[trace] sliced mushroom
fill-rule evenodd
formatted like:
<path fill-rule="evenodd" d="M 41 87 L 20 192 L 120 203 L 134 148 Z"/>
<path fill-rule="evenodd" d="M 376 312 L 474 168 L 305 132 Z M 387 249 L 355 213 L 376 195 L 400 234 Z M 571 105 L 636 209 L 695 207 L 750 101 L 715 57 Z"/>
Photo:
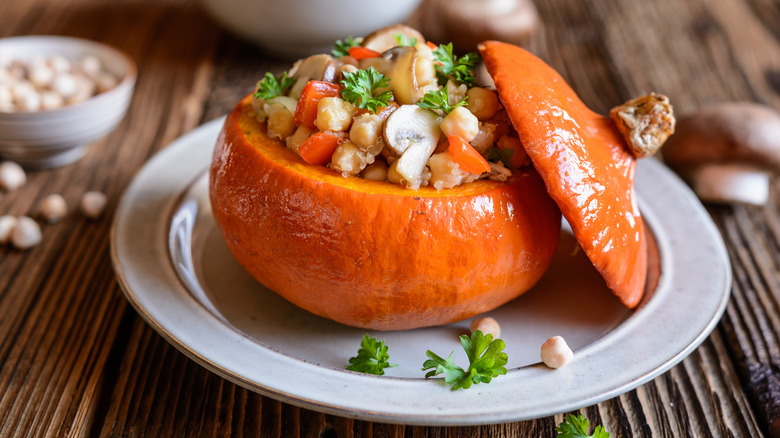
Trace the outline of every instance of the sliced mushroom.
<path fill-rule="evenodd" d="M 337 71 L 335 58 L 327 54 L 317 54 L 297 61 L 287 74 L 297 80 L 288 93 L 289 96 L 297 100 L 300 96 L 303 89 L 310 80 L 317 80 L 331 82 L 335 80 Z"/>
<path fill-rule="evenodd" d="M 400 157 L 393 165 L 394 169 L 402 176 L 409 186 L 420 186 L 422 173 L 425 169 L 426 163 L 435 149 L 441 134 L 439 126 L 440 117 L 433 112 L 415 105 L 403 105 L 393 112 L 386 120 L 383 133 L 387 148 Z"/>
<path fill-rule="evenodd" d="M 737 202 L 753 204 L 763 204 L 767 201 L 771 174 L 780 172 L 780 113 L 766 106 L 749 102 L 733 102 L 713 105 L 681 118 L 677 124 L 676 131 L 669 139 L 663 149 L 664 162 L 691 183 L 693 189 L 702 200 L 713 202 Z"/>
<path fill-rule="evenodd" d="M 415 41 L 417 45 L 425 45 L 425 39 L 421 33 L 415 29 L 402 24 L 396 24 L 375 31 L 363 39 L 362 46 L 381 53 L 399 45 L 396 36 L 400 36 L 405 38 L 410 41 Z"/>

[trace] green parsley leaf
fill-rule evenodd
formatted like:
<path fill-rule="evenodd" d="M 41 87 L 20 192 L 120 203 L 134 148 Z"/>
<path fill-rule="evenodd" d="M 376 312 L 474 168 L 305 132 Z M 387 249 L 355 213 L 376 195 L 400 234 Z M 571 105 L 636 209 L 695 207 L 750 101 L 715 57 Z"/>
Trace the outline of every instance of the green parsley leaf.
<path fill-rule="evenodd" d="M 445 45 L 440 45 L 433 51 L 435 62 L 434 63 L 439 84 L 442 86 L 446 84 L 447 80 L 453 80 L 459 83 L 465 84 L 469 87 L 476 86 L 476 68 L 481 59 L 479 54 L 475 52 L 468 53 L 460 57 L 454 55 L 452 43 Z"/>
<path fill-rule="evenodd" d="M 345 368 L 348 370 L 370 374 L 379 375 L 384 375 L 384 368 L 397 366 L 397 364 L 389 363 L 389 358 L 388 347 L 384 345 L 384 340 L 379 341 L 375 338 L 365 334 L 364 335 L 356 356 L 349 359 L 350 364 Z"/>
<path fill-rule="evenodd" d="M 505 342 L 500 339 L 493 340 L 492 335 L 485 335 L 477 329 L 469 336 L 464 335 L 460 337 L 461 344 L 466 352 L 469 359 L 469 367 L 465 370 L 454 364 L 451 358 L 453 353 L 445 360 L 428 349 L 426 355 L 430 358 L 424 362 L 422 371 L 432 370 L 425 375 L 426 378 L 444 374 L 445 383 L 452 385 L 452 391 L 462 388 L 467 389 L 473 384 L 487 383 L 499 375 L 505 375 L 508 370 L 504 367 L 508 359 L 507 354 L 502 352 L 505 347 Z"/>
<path fill-rule="evenodd" d="M 514 169 L 511 165 L 511 159 L 514 154 L 515 150 L 507 148 L 502 149 L 497 147 L 494 147 L 489 150 L 487 158 L 488 161 L 498 162 L 502 162 L 507 169 L 514 170 Z"/>
<path fill-rule="evenodd" d="M 397 34 L 393 34 L 393 36 L 398 44 L 398 46 L 415 46 L 417 43 L 417 38 L 415 37 L 410 38 L 404 34 L 396 33 Z"/>
<path fill-rule="evenodd" d="M 454 105 L 450 105 L 447 89 L 437 89 L 439 90 L 430 91 L 425 94 L 421 100 L 417 102 L 417 105 L 422 108 L 434 110 L 440 110 L 447 114 L 457 107 L 468 105 L 465 97 Z"/>
<path fill-rule="evenodd" d="M 296 80 L 295 78 L 287 77 L 287 73 L 285 72 L 278 78 L 273 75 L 269 72 L 267 72 L 262 80 L 257 85 L 257 90 L 253 97 L 268 100 L 275 97 L 284 95 L 284 94 L 288 88 L 295 84 Z"/>
<path fill-rule="evenodd" d="M 375 114 L 378 109 L 389 105 L 393 93 L 386 89 L 390 84 L 390 79 L 380 73 L 372 67 L 366 70 L 358 70 L 352 73 L 346 71 L 342 73 L 343 78 L 341 83 L 344 88 L 341 93 L 343 99 L 362 109 L 367 109 Z"/>
<path fill-rule="evenodd" d="M 344 56 L 349 56 L 349 48 L 357 46 L 360 44 L 360 40 L 349 36 L 344 41 L 338 40 L 334 43 L 334 46 L 331 52 L 333 56 L 338 58 Z"/>
<path fill-rule="evenodd" d="M 559 438 L 609 438 L 610 434 L 601 426 L 596 427 L 593 434 L 588 434 L 589 421 L 580 414 L 576 416 L 572 415 L 565 417 L 563 422 L 559 426 L 555 428 Z"/>

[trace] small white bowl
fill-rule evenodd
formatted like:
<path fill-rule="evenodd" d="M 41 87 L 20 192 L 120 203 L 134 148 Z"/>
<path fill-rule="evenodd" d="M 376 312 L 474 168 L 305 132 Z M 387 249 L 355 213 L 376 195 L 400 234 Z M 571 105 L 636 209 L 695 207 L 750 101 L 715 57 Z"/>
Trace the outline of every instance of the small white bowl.
<path fill-rule="evenodd" d="M 268 52 L 287 59 L 301 58 L 312 54 L 329 52 L 335 40 L 343 40 L 348 36 L 359 37 L 364 36 L 377 29 L 393 24 L 404 22 L 415 10 L 422 0 L 285 0 L 201 0 L 206 9 L 215 19 L 234 33 L 255 43 Z"/>
<path fill-rule="evenodd" d="M 55 109 L 26 112 L 0 112 L 0 157 L 14 161 L 27 168 L 44 168 L 61 166 L 79 160 L 87 151 L 87 146 L 113 131 L 124 116 L 130 103 L 137 77 L 137 69 L 133 60 L 121 52 L 109 46 L 92 41 L 76 38 L 56 36 L 25 36 L 0 39 L 0 53 L 13 59 L 29 60 L 37 56 L 61 55 L 72 60 L 79 59 L 87 55 L 94 55 L 101 61 L 103 68 L 118 78 L 117 86 L 79 103 Z"/>

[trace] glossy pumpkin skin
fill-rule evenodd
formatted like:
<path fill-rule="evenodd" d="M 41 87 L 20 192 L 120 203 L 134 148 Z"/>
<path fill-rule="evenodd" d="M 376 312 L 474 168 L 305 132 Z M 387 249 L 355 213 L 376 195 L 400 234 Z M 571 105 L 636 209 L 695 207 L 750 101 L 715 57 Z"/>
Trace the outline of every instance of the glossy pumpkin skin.
<path fill-rule="evenodd" d="M 439 191 L 427 187 L 414 191 L 393 184 L 345 177 L 325 167 L 306 164 L 296 154 L 264 134 L 265 126 L 252 117 L 251 103 L 247 97 L 229 114 L 217 143 L 210 172 L 210 198 L 215 219 L 232 254 L 256 279 L 294 304 L 313 313 L 345 324 L 368 329 L 394 330 L 447 324 L 493 309 L 527 291 L 538 281 L 552 260 L 559 238 L 560 212 L 546 192 L 542 180 L 535 171 L 520 172 L 505 184 L 482 180 L 453 189 Z"/>
<path fill-rule="evenodd" d="M 608 286 L 627 307 L 633 308 L 641 301 L 647 274 L 647 245 L 643 221 L 635 201 L 634 184 L 636 160 L 611 120 L 590 110 L 556 71 L 534 55 L 519 47 L 502 42 L 491 41 L 480 44 L 480 52 L 495 83 L 498 93 L 533 164 L 545 181 L 549 194 L 557 203 L 572 228 L 574 235 Z"/>

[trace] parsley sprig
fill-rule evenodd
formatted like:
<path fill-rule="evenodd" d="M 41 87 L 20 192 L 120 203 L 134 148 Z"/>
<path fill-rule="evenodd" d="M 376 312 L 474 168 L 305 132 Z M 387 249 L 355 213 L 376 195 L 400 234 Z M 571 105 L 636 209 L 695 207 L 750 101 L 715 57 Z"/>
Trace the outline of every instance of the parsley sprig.
<path fill-rule="evenodd" d="M 383 375 L 385 368 L 398 366 L 398 365 L 388 362 L 389 358 L 388 347 L 384 345 L 384 340 L 379 341 L 375 338 L 365 334 L 364 335 L 356 356 L 349 359 L 350 364 L 345 368 L 349 370 L 368 374 Z"/>
<path fill-rule="evenodd" d="M 426 93 L 421 100 L 417 102 L 417 105 L 422 108 L 442 111 L 446 114 L 448 114 L 457 107 L 467 105 L 467 101 L 465 97 L 455 104 L 450 106 L 447 89 L 438 89 Z"/>
<path fill-rule="evenodd" d="M 344 88 L 341 93 L 343 99 L 362 109 L 366 109 L 374 113 L 380 108 L 388 106 L 393 94 L 387 88 L 390 84 L 390 79 L 380 73 L 372 67 L 366 70 L 358 70 L 352 73 L 344 71 L 341 83 Z"/>
<path fill-rule="evenodd" d="M 580 414 L 576 416 L 572 415 L 565 417 L 563 422 L 559 426 L 555 428 L 559 438 L 609 438 L 610 434 L 606 432 L 603 426 L 597 426 L 591 436 L 587 431 L 590 425 L 588 420 Z"/>
<path fill-rule="evenodd" d="M 287 89 L 294 85 L 297 79 L 291 77 L 287 77 L 287 72 L 285 72 L 278 78 L 269 72 L 266 72 L 264 78 L 258 82 L 256 91 L 253 97 L 268 100 L 275 97 L 284 95 Z"/>
<path fill-rule="evenodd" d="M 502 149 L 495 147 L 490 149 L 487 158 L 488 161 L 498 162 L 500 161 L 507 169 L 514 170 L 514 168 L 511 164 L 511 159 L 514 154 L 515 150 L 507 148 Z"/>
<path fill-rule="evenodd" d="M 360 39 L 356 39 L 350 36 L 343 41 L 337 40 L 334 44 L 334 48 L 330 51 L 333 56 L 338 58 L 344 56 L 349 56 L 349 49 L 356 46 L 360 45 Z"/>
<path fill-rule="evenodd" d="M 464 335 L 460 336 L 461 344 L 466 352 L 469 360 L 469 365 L 466 370 L 456 365 L 452 359 L 452 352 L 446 360 L 429 350 L 425 354 L 431 359 L 424 361 L 422 371 L 432 370 L 425 374 L 425 378 L 444 374 L 445 383 L 452 385 L 452 391 L 462 388 L 467 389 L 473 384 L 487 383 L 499 375 L 505 375 L 507 371 L 505 367 L 508 359 L 507 354 L 501 351 L 505 348 L 505 342 L 500 339 L 493 340 L 492 334 L 485 335 L 477 329 L 469 336 Z"/>
<path fill-rule="evenodd" d="M 398 44 L 398 46 L 415 46 L 417 43 L 418 39 L 415 37 L 409 38 L 407 35 L 399 33 L 394 33 L 393 36 Z"/>
<path fill-rule="evenodd" d="M 454 55 L 452 43 L 444 45 L 439 45 L 433 52 L 437 77 L 440 85 L 445 85 L 448 80 L 453 80 L 459 83 L 465 84 L 469 87 L 476 86 L 476 76 L 475 72 L 480 59 L 479 53 L 471 52 L 459 57 Z"/>

